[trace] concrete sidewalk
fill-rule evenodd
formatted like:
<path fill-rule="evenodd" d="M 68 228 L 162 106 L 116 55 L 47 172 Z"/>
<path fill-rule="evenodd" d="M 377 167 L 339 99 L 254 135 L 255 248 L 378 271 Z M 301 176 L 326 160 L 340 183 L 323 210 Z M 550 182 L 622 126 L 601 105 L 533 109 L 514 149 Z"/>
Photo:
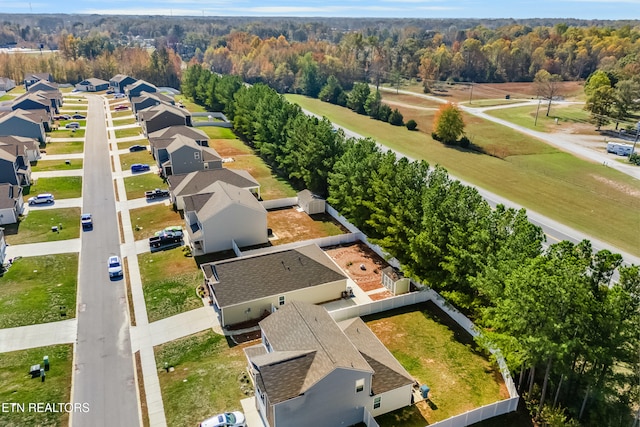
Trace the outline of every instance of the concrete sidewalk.
<path fill-rule="evenodd" d="M 14 258 L 18 256 L 25 257 L 40 256 L 56 254 L 80 252 L 81 244 L 81 238 L 76 239 L 62 240 L 56 241 L 35 243 L 15 245 L 8 245 L 6 249 L 6 259 Z"/>
<path fill-rule="evenodd" d="M 166 198 L 148 200 L 145 198 L 139 198 L 135 199 L 116 202 L 116 211 L 128 210 L 146 207 L 152 205 L 161 203 L 168 207 L 172 204 L 170 200 L 167 196 Z"/>
<path fill-rule="evenodd" d="M 150 163 L 150 171 L 144 172 L 140 172 L 132 173 L 129 169 L 125 170 L 121 170 L 118 172 L 114 172 L 113 176 L 115 177 L 113 178 L 123 178 L 142 175 L 148 173 L 158 174 L 159 168 L 156 166 L 154 162 L 152 166 Z M 120 166 L 119 161 L 118 159 L 118 161 L 117 165 Z M 149 160 L 153 160 L 152 158 Z M 114 161 L 115 163 L 115 158 Z"/>
<path fill-rule="evenodd" d="M 84 153 L 59 154 L 55 155 L 48 154 L 44 153 L 41 154 L 41 159 L 39 160 L 57 160 L 78 159 L 83 159 L 84 157 Z"/>
<path fill-rule="evenodd" d="M 66 177 L 79 176 L 83 176 L 83 169 L 76 169 L 74 170 L 46 171 L 40 172 L 32 172 L 32 179 L 46 178 L 55 177 Z"/>
<path fill-rule="evenodd" d="M 49 143 L 62 142 L 84 142 L 86 138 L 82 137 L 78 137 L 70 138 L 72 137 L 62 138 L 55 138 L 49 137 L 47 142 Z"/>
<path fill-rule="evenodd" d="M 53 345 L 60 344 L 75 343 L 77 335 L 77 319 L 70 319 L 62 321 L 18 327 L 14 328 L 0 329 L 0 353 Z"/>
<path fill-rule="evenodd" d="M 58 199 L 54 200 L 54 203 L 48 204 L 25 205 L 25 210 L 24 214 L 27 215 L 31 211 L 54 209 L 63 208 L 82 207 L 82 198 L 71 198 L 67 199 Z"/>

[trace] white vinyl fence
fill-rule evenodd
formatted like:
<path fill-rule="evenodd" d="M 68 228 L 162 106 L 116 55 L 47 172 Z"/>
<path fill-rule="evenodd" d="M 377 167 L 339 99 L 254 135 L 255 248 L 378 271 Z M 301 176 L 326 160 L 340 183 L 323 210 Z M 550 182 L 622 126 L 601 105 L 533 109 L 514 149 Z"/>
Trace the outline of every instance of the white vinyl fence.
<path fill-rule="evenodd" d="M 288 198 L 283 198 L 271 200 L 265 200 L 260 202 L 266 210 L 293 206 L 298 204 L 298 197 L 290 197 Z"/>

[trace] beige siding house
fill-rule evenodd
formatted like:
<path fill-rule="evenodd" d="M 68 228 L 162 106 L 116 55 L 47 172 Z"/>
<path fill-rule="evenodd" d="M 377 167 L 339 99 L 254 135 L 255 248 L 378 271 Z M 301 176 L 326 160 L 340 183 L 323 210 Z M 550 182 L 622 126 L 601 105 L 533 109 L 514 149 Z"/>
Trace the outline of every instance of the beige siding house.
<path fill-rule="evenodd" d="M 225 326 L 259 318 L 292 301 L 301 301 L 313 304 L 322 303 L 340 298 L 347 286 L 347 277 L 337 265 L 316 245 L 312 244 L 294 249 L 275 251 L 270 253 L 244 257 L 207 264 L 201 266 L 217 306 L 220 311 L 221 324 Z"/>
<path fill-rule="evenodd" d="M 211 192 L 186 196 L 184 200 L 184 217 L 191 248 L 194 255 L 199 255 L 233 249 L 232 240 L 240 247 L 263 244 L 268 241 L 267 230 L 267 212 L 260 202 L 247 190 L 225 183 L 218 181 L 211 186 Z"/>
<path fill-rule="evenodd" d="M 299 427 L 352 426 L 364 421 L 366 414 L 377 416 L 410 405 L 414 380 L 377 338 L 360 318 L 351 319 L 337 324 L 323 307 L 294 301 L 260 322 L 263 343 L 244 349 L 255 388 L 255 406 L 268 427 Z"/>

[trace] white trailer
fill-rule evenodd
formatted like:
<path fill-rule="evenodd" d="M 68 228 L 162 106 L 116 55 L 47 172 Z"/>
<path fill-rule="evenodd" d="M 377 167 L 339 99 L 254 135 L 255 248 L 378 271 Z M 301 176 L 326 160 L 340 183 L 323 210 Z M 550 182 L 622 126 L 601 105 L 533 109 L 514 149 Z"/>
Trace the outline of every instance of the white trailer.
<path fill-rule="evenodd" d="M 622 156 L 629 156 L 632 152 L 633 146 L 629 144 L 618 143 L 612 142 L 607 142 L 607 152 Z"/>

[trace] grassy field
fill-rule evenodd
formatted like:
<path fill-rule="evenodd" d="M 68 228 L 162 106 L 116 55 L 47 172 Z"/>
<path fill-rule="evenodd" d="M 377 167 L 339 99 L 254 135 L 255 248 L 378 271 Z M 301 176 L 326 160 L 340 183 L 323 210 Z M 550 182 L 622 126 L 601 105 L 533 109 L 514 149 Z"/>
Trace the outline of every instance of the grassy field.
<path fill-rule="evenodd" d="M 169 187 L 167 185 L 157 174 L 151 173 L 147 173 L 124 178 L 124 183 L 127 199 L 132 199 L 144 197 L 145 191 L 152 190 L 156 188 L 161 188 L 165 189 Z"/>
<path fill-rule="evenodd" d="M 136 123 L 136 121 L 134 117 L 130 117 L 122 119 L 114 120 L 113 121 L 113 126 L 120 126 L 132 124 Z"/>
<path fill-rule="evenodd" d="M 38 178 L 36 183 L 31 185 L 30 187 L 24 187 L 23 192 L 25 202 L 30 196 L 42 193 L 52 193 L 56 199 L 76 198 L 81 197 L 82 189 L 82 177 L 78 176 L 73 176 L 69 177 L 48 177 Z"/>
<path fill-rule="evenodd" d="M 84 142 L 80 141 L 71 141 L 69 142 L 54 142 L 48 143 L 44 149 L 46 153 L 51 155 L 62 154 L 82 153 L 84 150 Z"/>
<path fill-rule="evenodd" d="M 203 275 L 193 258 L 184 256 L 181 247 L 168 250 L 141 254 L 138 257 L 148 318 L 149 322 L 155 321 L 197 308 L 202 307 L 202 301 L 196 294 L 196 287 L 203 283 Z"/>
<path fill-rule="evenodd" d="M 119 155 L 122 170 L 126 170 L 130 169 L 131 165 L 139 163 L 153 165 L 155 162 L 150 152 L 146 150 L 145 151 L 141 151 L 123 154 Z"/>
<path fill-rule="evenodd" d="M 244 371 L 246 360 L 241 346 L 229 347 L 226 337 L 207 331 L 155 347 L 156 362 L 168 427 L 178 427 L 194 425 L 218 413 L 226 411 L 241 410 L 240 399 L 247 397 L 241 392 L 239 377 Z M 174 367 L 176 371 L 167 373 L 162 368 L 165 362 Z"/>
<path fill-rule="evenodd" d="M 223 158 L 231 157 L 235 160 L 224 164 L 226 168 L 233 169 L 241 169 L 245 170 L 260 183 L 261 188 L 260 190 L 263 200 L 275 199 L 295 196 L 296 192 L 284 178 L 277 176 L 270 166 L 265 163 L 258 155 L 254 154 L 253 150 L 241 141 L 237 139 L 214 139 L 210 141 L 210 146 L 216 150 Z"/>
<path fill-rule="evenodd" d="M 169 226 L 183 226 L 184 222 L 179 213 L 173 209 L 173 205 L 167 206 L 163 203 L 155 203 L 149 206 L 130 210 L 131 221 L 135 240 L 145 239 L 153 236 L 155 232 L 162 230 Z"/>
<path fill-rule="evenodd" d="M 139 145 L 148 146 L 150 142 L 146 139 L 142 138 L 142 139 L 124 142 L 119 142 L 117 143 L 118 149 L 127 149 L 132 146 L 135 145 Z"/>
<path fill-rule="evenodd" d="M 125 117 L 133 117 L 133 115 L 131 111 L 129 110 L 125 110 L 121 111 L 112 111 L 111 113 L 111 117 L 114 119 Z"/>
<path fill-rule="evenodd" d="M 115 138 L 121 138 L 138 136 L 140 137 L 144 136 L 143 135 L 140 127 L 134 127 L 132 128 L 118 129 L 114 131 L 115 135 Z"/>
<path fill-rule="evenodd" d="M 58 129 L 52 131 L 46 134 L 54 139 L 57 138 L 84 138 L 85 134 L 85 129 L 65 129 L 63 126 Z"/>
<path fill-rule="evenodd" d="M 13 264 L 0 280 L 0 328 L 9 328 L 57 321 L 75 317 L 76 294 L 78 263 L 78 253 L 73 253 L 20 258 Z"/>
<path fill-rule="evenodd" d="M 33 172 L 51 171 L 66 170 L 75 170 L 83 168 L 83 159 L 70 159 L 68 165 L 65 160 L 39 160 L 30 164 Z"/>
<path fill-rule="evenodd" d="M 428 303 L 415 306 L 406 307 L 365 319 L 366 323 L 403 366 L 419 383 L 428 385 L 431 389 L 428 402 L 421 402 L 416 405 L 427 422 L 433 423 L 484 405 L 508 398 L 508 393 L 499 372 L 476 347 L 471 337 L 433 304 Z"/>
<path fill-rule="evenodd" d="M 24 412 L 16 411 L 3 411 L 0 423 L 5 426 L 65 426 L 69 424 L 69 414 L 64 411 L 60 412 L 29 410 L 29 403 L 61 403 L 72 402 L 71 395 L 71 381 L 73 369 L 73 349 L 71 345 L 55 345 L 5 353 L 0 353 L 0 401 L 7 403 L 15 403 L 24 405 Z M 50 364 L 50 370 L 46 372 L 46 380 L 43 384 L 39 378 L 31 378 L 27 371 L 32 364 L 43 364 L 43 356 L 48 356 Z"/>
<path fill-rule="evenodd" d="M 80 231 L 80 208 L 66 208 L 39 210 L 35 206 L 27 216 L 22 218 L 17 224 L 5 225 L 5 235 L 7 243 L 15 245 L 20 244 L 64 240 L 78 238 Z M 57 232 L 51 231 L 51 227 L 62 225 L 62 229 Z"/>
<path fill-rule="evenodd" d="M 210 139 L 237 139 L 236 135 L 233 133 L 232 129 L 228 128 L 217 127 L 211 126 L 206 127 L 198 128 L 208 135 Z"/>
<path fill-rule="evenodd" d="M 413 158 L 426 160 L 433 165 L 440 164 L 458 177 L 509 199 L 516 203 L 540 213 L 619 248 L 638 255 L 640 251 L 636 235 L 628 230 L 637 230 L 637 213 L 640 208 L 640 183 L 626 175 L 598 164 L 593 164 L 552 148 L 537 140 L 525 136 L 503 126 L 479 119 L 466 117 L 468 121 L 466 131 L 474 144 L 487 151 L 494 151 L 498 156 L 483 155 L 476 151 L 448 147 L 430 138 L 432 112 L 426 111 L 423 116 L 415 115 L 415 110 L 399 108 L 406 119 L 413 118 L 418 122 L 419 132 L 413 132 L 358 115 L 346 109 L 301 96 L 287 95 L 288 99 L 315 113 L 326 116 L 335 123 L 366 136 L 374 137 L 383 144 Z M 603 221 L 602 218 L 616 217 L 616 221 Z"/>
<path fill-rule="evenodd" d="M 589 113 L 583 109 L 582 105 L 571 104 L 567 105 L 562 105 L 552 104 L 549 116 L 546 117 L 547 103 L 543 102 L 540 106 L 537 122 L 535 120 L 537 105 L 493 110 L 488 111 L 487 114 L 533 130 L 544 132 L 557 132 L 567 130 L 569 127 L 573 133 L 582 133 L 596 135 L 595 126 L 589 123 Z M 558 125 L 554 122 L 558 118 Z"/>
<path fill-rule="evenodd" d="M 184 96 L 182 95 L 177 95 L 176 94 L 175 99 L 176 104 L 181 103 L 183 104 L 186 109 L 190 112 L 206 112 L 206 109 L 204 107 L 197 104 L 192 101 L 191 101 Z"/>

